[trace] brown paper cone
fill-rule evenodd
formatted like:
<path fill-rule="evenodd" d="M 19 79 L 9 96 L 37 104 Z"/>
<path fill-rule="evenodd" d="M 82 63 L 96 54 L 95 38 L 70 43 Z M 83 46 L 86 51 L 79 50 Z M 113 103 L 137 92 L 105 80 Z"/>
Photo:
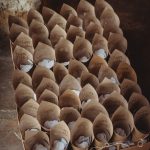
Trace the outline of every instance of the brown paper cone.
<path fill-rule="evenodd" d="M 55 77 L 53 72 L 50 70 L 42 66 L 39 65 L 38 64 L 34 70 L 33 74 L 32 75 L 32 85 L 34 90 L 36 90 L 36 89 L 39 85 L 41 82 L 43 78 L 43 77 L 48 78 L 54 81 L 55 81 Z"/>
<path fill-rule="evenodd" d="M 71 41 L 73 44 L 76 38 L 76 36 L 82 37 L 85 38 L 85 31 L 79 27 L 73 26 L 75 25 L 70 25 L 69 29 L 67 31 L 67 39 Z"/>
<path fill-rule="evenodd" d="M 81 89 L 81 87 L 78 81 L 77 82 L 77 78 L 76 80 L 72 75 L 69 74 L 65 76 L 61 82 L 59 87 L 60 89 L 60 95 L 68 89 L 72 90 L 76 90 L 80 91 Z"/>
<path fill-rule="evenodd" d="M 118 50 L 114 50 L 112 54 L 111 53 L 110 57 L 108 61 L 108 64 L 112 69 L 116 71 L 120 63 L 122 62 L 126 63 L 130 65 L 130 62 L 128 58 L 125 54 Z"/>
<path fill-rule="evenodd" d="M 30 76 L 31 75 L 29 75 L 26 73 L 22 71 L 18 70 L 14 70 L 13 75 L 13 76 L 12 80 L 14 89 L 16 89 L 19 84 L 20 83 L 21 83 L 30 87 L 32 87 L 32 80 Z"/>
<path fill-rule="evenodd" d="M 76 59 L 71 59 L 69 63 L 68 70 L 70 74 L 76 78 L 80 78 L 81 75 L 83 71 L 88 72 L 88 70 L 84 64 L 79 61 L 75 60 Z"/>
<path fill-rule="evenodd" d="M 57 95 L 58 97 L 59 93 L 59 88 L 57 84 L 58 83 L 54 83 L 56 82 L 48 78 L 46 78 L 44 77 L 41 81 L 35 92 L 37 96 L 37 98 L 39 98 L 41 94 L 42 94 L 45 89 L 47 89 L 51 91 Z"/>
<path fill-rule="evenodd" d="M 44 24 L 44 21 L 42 16 L 38 11 L 34 9 L 30 9 L 27 16 L 27 21 L 29 25 L 30 25 L 33 19 L 34 19 L 39 22 Z"/>
<path fill-rule="evenodd" d="M 129 109 L 133 115 L 141 108 L 144 106 L 149 106 L 149 102 L 147 98 L 143 95 L 138 93 L 132 93 L 132 95 L 130 96 L 128 104 L 129 104 Z"/>
<path fill-rule="evenodd" d="M 121 94 L 125 97 L 128 102 L 129 100 L 129 99 L 132 94 L 132 93 L 136 92 L 137 93 L 142 93 L 140 86 L 135 82 L 127 79 L 124 79 L 120 86 L 121 90 Z"/>
<path fill-rule="evenodd" d="M 53 66 L 53 70 L 57 83 L 60 84 L 64 77 L 68 74 L 68 70 L 67 69 L 63 64 L 59 63 L 55 63 L 54 68 Z"/>
<path fill-rule="evenodd" d="M 132 67 L 131 65 L 127 64 L 128 63 L 121 62 L 118 67 L 116 71 L 117 75 L 119 81 L 122 82 L 124 78 L 125 80 L 125 78 L 128 79 L 129 79 L 133 81 L 137 82 L 137 77 L 136 73 Z"/>
<path fill-rule="evenodd" d="M 32 99 L 36 100 L 35 94 L 31 88 L 21 83 L 20 83 L 16 89 L 15 94 L 16 102 L 18 107 L 20 107 L 26 102 L 30 99 Z"/>
<path fill-rule="evenodd" d="M 92 101 L 88 103 L 83 107 L 81 114 L 81 116 L 88 119 L 92 122 L 93 122 L 98 114 L 102 113 L 108 116 L 108 112 L 106 110 L 104 106 L 103 108 L 103 104 L 102 106 L 99 102 L 93 101 Z"/>
<path fill-rule="evenodd" d="M 60 39 L 56 45 L 55 44 L 55 49 L 56 61 L 60 63 L 65 63 L 63 64 L 67 63 L 68 65 L 69 60 L 73 58 L 73 44 L 71 42 L 64 38 L 60 38 Z"/>
<path fill-rule="evenodd" d="M 84 71 L 83 71 L 80 78 L 81 78 L 81 85 L 82 87 L 89 83 L 90 84 L 91 84 L 96 90 L 99 84 L 99 81 L 97 77 L 91 73 Z"/>

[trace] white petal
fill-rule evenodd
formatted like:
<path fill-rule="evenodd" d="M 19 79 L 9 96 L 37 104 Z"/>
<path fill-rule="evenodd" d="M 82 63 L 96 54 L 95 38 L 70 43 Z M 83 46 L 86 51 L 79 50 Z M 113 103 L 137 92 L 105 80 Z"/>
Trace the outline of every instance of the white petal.
<path fill-rule="evenodd" d="M 67 143 L 65 139 L 63 138 L 60 140 L 58 140 L 54 141 L 54 146 L 53 150 L 65 150 L 68 144 Z"/>
<path fill-rule="evenodd" d="M 80 61 L 84 63 L 89 61 L 90 58 L 88 58 L 85 56 L 81 58 L 80 57 Z"/>
<path fill-rule="evenodd" d="M 100 49 L 96 51 L 95 50 L 95 54 L 98 56 L 102 57 L 104 60 L 107 56 L 107 55 L 104 49 Z"/>
<path fill-rule="evenodd" d="M 20 70 L 25 71 L 23 72 L 28 72 L 32 69 L 33 65 L 34 64 L 29 64 L 27 65 L 20 65 Z"/>
<path fill-rule="evenodd" d="M 69 122 L 68 125 L 69 129 L 72 130 L 75 124 L 75 121 L 71 121 L 73 122 Z"/>
<path fill-rule="evenodd" d="M 64 66 L 68 66 L 69 65 L 69 61 L 67 62 L 60 63 L 63 64 Z"/>
<path fill-rule="evenodd" d="M 37 64 L 44 67 L 45 67 L 49 69 L 51 69 L 54 65 L 54 60 L 44 59 Z"/>
<path fill-rule="evenodd" d="M 54 127 L 54 126 L 58 124 L 58 120 L 55 120 L 51 121 L 47 121 L 44 123 L 44 127 L 48 129 L 50 129 Z"/>

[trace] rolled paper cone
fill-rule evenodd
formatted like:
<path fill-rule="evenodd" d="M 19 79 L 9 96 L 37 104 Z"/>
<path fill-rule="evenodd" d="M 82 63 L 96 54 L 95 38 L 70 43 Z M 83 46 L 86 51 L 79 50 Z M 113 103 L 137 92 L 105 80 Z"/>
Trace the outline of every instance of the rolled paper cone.
<path fill-rule="evenodd" d="M 43 78 L 43 77 L 48 78 L 54 81 L 55 81 L 55 77 L 53 72 L 50 70 L 42 66 L 38 65 L 37 65 L 33 72 L 32 77 L 32 85 L 34 90 L 36 90 L 36 89 L 39 85 L 41 82 Z"/>
<path fill-rule="evenodd" d="M 71 132 L 71 142 L 73 149 L 74 150 L 88 150 L 88 149 L 92 143 L 94 139 L 93 128 L 91 121 L 87 120 L 89 119 L 83 118 L 78 118 L 78 119 L 75 124 L 74 127 Z M 82 146 L 86 141 L 87 146 L 86 148 L 82 148 Z M 83 137 L 83 140 L 80 138 Z M 88 141 L 87 139 L 88 137 Z"/>
<path fill-rule="evenodd" d="M 68 66 L 68 70 L 70 74 L 76 78 L 80 78 L 83 71 L 88 72 L 88 70 L 86 66 L 82 63 L 81 62 L 74 59 L 71 59 Z"/>
<path fill-rule="evenodd" d="M 69 15 L 72 14 L 76 16 L 77 16 L 77 13 L 75 9 L 69 5 L 68 5 L 64 3 L 63 4 L 60 11 L 60 15 L 61 15 L 66 19 L 68 19 Z"/>
<path fill-rule="evenodd" d="M 122 62 L 126 63 L 130 65 L 130 62 L 128 58 L 125 54 L 118 50 L 114 50 L 112 54 L 111 53 L 110 57 L 108 61 L 108 64 L 112 69 L 116 71 L 120 63 Z"/>
<path fill-rule="evenodd" d="M 33 9 L 31 8 L 28 13 L 27 17 L 27 21 L 29 25 L 30 25 L 33 19 L 39 22 L 44 24 L 44 21 L 42 15 L 35 9 Z"/>
<path fill-rule="evenodd" d="M 53 47 L 57 44 L 61 37 L 62 38 L 66 38 L 67 36 L 67 35 L 64 29 L 63 29 L 58 25 L 56 24 L 52 30 L 51 31 L 50 36 L 50 40 L 53 46 Z"/>
<path fill-rule="evenodd" d="M 10 31 L 9 36 L 12 42 L 14 42 L 20 33 L 23 32 L 23 33 L 28 35 L 29 34 L 29 30 L 26 28 L 22 26 L 18 25 L 14 23 L 13 23 L 10 28 L 9 33 Z"/>
<path fill-rule="evenodd" d="M 114 113 L 112 116 L 112 118 L 111 118 L 114 130 L 114 134 L 112 138 L 112 141 L 115 142 L 124 142 L 127 138 L 132 132 L 134 127 L 134 120 L 132 115 L 128 109 L 124 107 L 120 106 Z"/>
<path fill-rule="evenodd" d="M 55 44 L 55 48 L 56 62 L 62 63 L 65 67 L 66 66 L 69 64 L 70 59 L 74 58 L 73 57 L 73 44 L 71 42 L 64 38 L 60 38 L 60 39 L 56 45 Z"/>
<path fill-rule="evenodd" d="M 57 83 L 60 84 L 64 77 L 68 74 L 68 70 L 63 64 L 59 63 L 55 63 L 55 66 L 54 64 L 53 70 L 56 80 Z"/>
<path fill-rule="evenodd" d="M 90 42 L 86 39 L 82 37 L 78 37 L 80 36 L 76 37 L 76 39 L 74 43 L 73 52 L 74 57 L 78 60 L 84 63 L 88 61 L 89 61 L 89 60 L 91 57 L 93 53 L 92 48 L 92 46 Z"/>
<path fill-rule="evenodd" d="M 58 99 L 57 95 L 49 90 L 45 89 L 41 95 L 40 96 L 38 100 L 38 103 L 41 103 L 41 101 L 47 101 L 55 104 L 58 105 Z"/>
<path fill-rule="evenodd" d="M 135 82 L 137 82 L 137 76 L 135 71 L 132 67 L 132 66 L 126 63 L 122 62 L 121 62 L 118 67 L 116 71 L 117 76 L 119 81 L 122 82 L 124 78 L 125 80 L 125 78 L 131 80 Z"/>
<path fill-rule="evenodd" d="M 29 27 L 29 34 L 31 37 L 35 34 L 39 36 L 43 36 L 48 38 L 49 36 L 49 32 L 46 26 L 42 23 L 34 19 L 33 19 Z"/>
<path fill-rule="evenodd" d="M 21 32 L 16 39 L 13 44 L 13 46 L 14 50 L 17 45 L 24 48 L 30 52 L 32 55 L 34 53 L 34 49 L 33 45 L 32 40 L 29 35 L 24 34 L 26 33 Z"/>
<path fill-rule="evenodd" d="M 50 131 L 52 127 L 55 127 L 53 126 L 57 124 L 57 123 L 50 126 L 47 125 L 46 127 L 46 121 L 57 121 L 58 123 L 60 114 L 60 109 L 57 105 L 46 101 L 42 101 L 40 104 L 37 114 L 37 118 L 40 124 L 45 131 Z"/>
<path fill-rule="evenodd" d="M 67 21 L 66 20 L 64 17 L 56 13 L 54 13 L 50 19 L 47 24 L 47 27 L 50 33 L 51 31 L 54 27 L 56 24 L 60 26 L 61 28 L 65 30 Z"/>
<path fill-rule="evenodd" d="M 85 38 L 85 31 L 79 27 L 73 26 L 75 25 L 70 25 L 70 26 L 67 32 L 67 39 L 71 41 L 73 44 L 76 39 L 76 35 L 77 36 L 84 38 Z"/>
<path fill-rule="evenodd" d="M 36 149 L 41 148 L 41 150 L 42 150 L 43 147 L 43 150 L 49 150 L 50 148 L 49 138 L 47 134 L 45 132 L 41 131 L 36 132 L 34 131 L 26 131 L 26 133 L 28 136 L 29 137 L 25 138 L 24 145 L 26 150 L 38 150 Z"/>
<path fill-rule="evenodd" d="M 149 106 L 149 102 L 147 98 L 143 95 L 138 93 L 132 93 L 132 94 L 129 99 L 128 103 L 129 107 L 129 109 L 134 116 L 135 114 L 138 110 L 144 106 Z"/>
<path fill-rule="evenodd" d="M 107 111 L 103 105 L 96 101 L 92 101 L 88 103 L 82 108 L 81 115 L 81 116 L 88 119 L 92 122 L 93 122 L 98 114 L 102 113 L 108 116 L 108 112 Z"/>
<path fill-rule="evenodd" d="M 110 116 L 115 112 L 117 108 L 121 106 L 127 108 L 128 110 L 128 104 L 125 98 L 119 93 L 115 91 L 113 92 L 107 97 L 103 103 L 103 105 L 106 109 Z"/>
<path fill-rule="evenodd" d="M 67 107 L 73 107 L 79 110 L 81 107 L 81 103 L 78 95 L 73 91 L 69 89 L 65 91 L 59 98 L 59 104 L 60 108 Z"/>
<path fill-rule="evenodd" d="M 14 70 L 13 75 L 13 79 L 12 80 L 14 89 L 16 89 L 20 83 L 21 83 L 30 87 L 32 87 L 32 79 L 29 74 L 26 73 L 20 70 L 16 70 L 18 69 Z"/>
<path fill-rule="evenodd" d="M 15 95 L 17 106 L 20 107 L 26 102 L 30 99 L 34 99 L 36 102 L 36 97 L 34 91 L 29 87 L 21 83 L 20 83 L 16 89 L 15 91 Z"/>
<path fill-rule="evenodd" d="M 98 73 L 102 65 L 104 65 L 108 66 L 107 62 L 101 57 L 98 56 L 94 54 L 91 60 L 90 59 L 89 67 L 88 65 L 89 72 L 90 72 L 96 76 L 98 76 Z"/>
<path fill-rule="evenodd" d="M 81 87 L 77 79 L 76 79 L 71 75 L 69 74 L 65 76 L 61 82 L 59 86 L 60 90 L 60 95 L 68 89 L 73 90 L 80 92 L 81 91 Z"/>
<path fill-rule="evenodd" d="M 86 84 L 90 83 L 88 84 L 91 84 L 96 90 L 99 84 L 99 81 L 97 77 L 91 73 L 84 71 L 83 71 L 80 78 L 81 79 L 80 83 L 81 81 L 81 85 L 83 88 Z"/>
<path fill-rule="evenodd" d="M 54 83 L 56 82 L 48 78 L 43 77 L 43 78 L 40 83 L 35 92 L 37 96 L 37 98 L 39 98 L 41 94 L 42 94 L 45 89 L 47 89 L 51 91 L 57 95 L 58 97 L 59 93 L 59 88 L 57 84 L 58 83 Z"/>
<path fill-rule="evenodd" d="M 140 87 L 136 82 L 126 79 L 124 79 L 120 86 L 121 90 L 121 94 L 125 97 L 128 102 L 129 100 L 129 99 L 133 92 L 134 93 L 135 92 L 141 94 L 142 92 Z"/>

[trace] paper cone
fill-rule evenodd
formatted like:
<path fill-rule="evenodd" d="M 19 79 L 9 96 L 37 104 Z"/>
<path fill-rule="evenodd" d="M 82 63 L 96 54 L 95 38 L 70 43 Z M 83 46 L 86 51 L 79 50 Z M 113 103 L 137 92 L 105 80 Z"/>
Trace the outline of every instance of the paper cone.
<path fill-rule="evenodd" d="M 59 121 L 60 112 L 60 108 L 55 104 L 45 101 L 42 101 L 40 104 L 37 114 L 37 118 L 42 127 L 45 131 L 49 131 L 50 129 L 51 128 L 47 128 L 45 125 L 45 122 L 48 121 L 55 121 L 53 120 Z"/>
<path fill-rule="evenodd" d="M 127 108 L 120 106 L 114 113 L 111 119 L 112 121 L 113 126 L 114 130 L 114 134 L 112 140 L 114 142 L 118 142 L 116 141 L 123 142 L 124 142 L 131 133 L 133 130 L 134 126 L 134 122 L 132 114 L 129 112 Z M 120 130 L 124 131 L 124 133 L 118 133 L 119 131 Z"/>
<path fill-rule="evenodd" d="M 79 27 L 73 26 L 75 25 L 70 25 L 69 29 L 67 31 L 67 39 L 70 40 L 73 44 L 74 42 L 75 41 L 77 36 L 85 38 L 85 31 Z"/>
<path fill-rule="evenodd" d="M 42 66 L 39 65 L 38 64 L 34 70 L 33 74 L 32 75 L 32 81 L 33 89 L 36 90 L 36 89 L 39 85 L 41 82 L 43 78 L 43 77 L 48 78 L 54 81 L 55 81 L 55 77 L 53 72 L 50 70 Z"/>
<path fill-rule="evenodd" d="M 91 84 L 96 90 L 99 84 L 98 78 L 94 75 L 91 73 L 84 71 L 83 71 L 80 78 L 81 79 L 80 83 L 81 81 L 81 85 L 82 87 L 89 83 L 90 84 Z"/>
<path fill-rule="evenodd" d="M 34 19 L 39 22 L 44 24 L 44 21 L 42 16 L 38 11 L 34 9 L 30 9 L 27 16 L 27 21 L 29 25 L 30 25 L 33 19 Z"/>
<path fill-rule="evenodd" d="M 83 71 L 88 72 L 88 70 L 84 64 L 79 61 L 75 60 L 76 59 L 71 59 L 69 63 L 68 70 L 70 74 L 76 78 L 80 78 L 81 75 Z"/>
<path fill-rule="evenodd" d="M 140 86 L 135 82 L 127 79 L 124 79 L 120 86 L 121 90 L 121 94 L 125 97 L 128 102 L 129 100 L 129 99 L 132 94 L 132 93 L 136 92 L 137 93 L 142 93 Z"/>
<path fill-rule="evenodd" d="M 16 89 L 15 91 L 15 95 L 17 106 L 20 107 L 26 102 L 30 99 L 32 99 L 36 100 L 35 94 L 33 90 L 29 87 L 21 83 L 20 83 Z"/>
<path fill-rule="evenodd" d="M 126 63 L 130 65 L 130 62 L 128 58 L 125 54 L 118 50 L 114 50 L 112 54 L 111 54 L 109 59 L 108 62 L 109 67 L 110 67 L 114 70 L 116 71 L 120 63 L 122 62 Z"/>
<path fill-rule="evenodd" d="M 107 62 L 102 58 L 94 54 L 89 64 L 88 68 L 90 72 L 96 76 L 98 76 L 98 73 L 102 65 L 104 65 L 108 66 Z"/>
<path fill-rule="evenodd" d="M 121 62 L 118 67 L 116 71 L 117 75 L 119 81 L 122 82 L 124 78 L 125 80 L 125 78 L 136 82 L 137 82 L 137 77 L 136 73 L 132 67 L 132 66 L 126 63 L 122 62 Z"/>
<path fill-rule="evenodd" d="M 92 122 L 93 122 L 98 114 L 102 113 L 108 116 L 108 112 L 106 110 L 104 106 L 103 108 L 103 104 L 102 106 L 99 102 L 93 101 L 92 101 L 88 103 L 83 107 L 81 114 L 81 116 L 88 119 Z"/>
<path fill-rule="evenodd" d="M 47 27 L 50 33 L 51 31 L 54 27 L 56 24 L 60 26 L 61 28 L 65 30 L 67 21 L 66 20 L 65 18 L 60 15 L 56 13 L 54 13 L 50 19 L 47 24 Z"/>
<path fill-rule="evenodd" d="M 69 74 L 65 76 L 61 82 L 59 86 L 60 90 L 60 95 L 67 90 L 67 89 L 80 91 L 81 89 L 81 87 L 79 83 L 72 75 Z"/>
<path fill-rule="evenodd" d="M 50 146 L 49 139 L 48 135 L 44 132 L 42 131 L 37 132 L 33 131 L 35 132 L 31 131 L 26 131 L 29 133 L 27 133 L 29 136 L 29 138 L 26 138 L 24 142 L 24 145 L 26 150 L 30 150 L 36 148 L 37 145 L 41 145 L 47 149 L 48 150 L 50 150 Z"/>
<path fill-rule="evenodd" d="M 61 38 L 55 46 L 55 49 L 56 61 L 65 65 L 66 62 L 68 64 L 71 58 L 72 60 L 73 56 L 73 44 L 71 42 L 64 38 Z"/>
<path fill-rule="evenodd" d="M 132 95 L 130 96 L 128 104 L 129 104 L 129 109 L 133 115 L 141 108 L 144 106 L 149 106 L 149 102 L 147 98 L 143 95 L 138 93 L 132 93 Z"/>
<path fill-rule="evenodd" d="M 16 89 L 19 84 L 21 83 L 30 87 L 32 87 L 32 80 L 30 76 L 31 75 L 29 75 L 26 73 L 22 71 L 18 70 L 14 70 L 13 75 L 13 76 L 12 80 L 14 89 Z"/>
<path fill-rule="evenodd" d="M 53 70 L 57 83 L 60 84 L 64 77 L 68 74 L 68 70 L 67 69 L 63 64 L 59 63 L 55 63 L 54 68 L 53 66 Z"/>
<path fill-rule="evenodd" d="M 56 82 L 48 78 L 46 78 L 44 77 L 41 81 L 35 92 L 37 96 L 37 98 L 39 98 L 41 94 L 42 94 L 45 89 L 47 89 L 51 91 L 57 95 L 58 97 L 59 93 L 59 88 L 57 84 L 58 83 L 54 83 Z"/>

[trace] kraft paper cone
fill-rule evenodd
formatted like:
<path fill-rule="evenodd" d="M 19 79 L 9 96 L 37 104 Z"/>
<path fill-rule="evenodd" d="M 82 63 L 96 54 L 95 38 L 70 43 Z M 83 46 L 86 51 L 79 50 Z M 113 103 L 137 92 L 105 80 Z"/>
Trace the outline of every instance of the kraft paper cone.
<path fill-rule="evenodd" d="M 53 70 L 56 80 L 57 83 L 60 84 L 64 77 L 68 74 L 68 70 L 63 64 L 59 63 L 55 63 L 55 66 L 54 64 Z"/>
<path fill-rule="evenodd" d="M 51 31 L 50 36 L 50 40 L 53 46 L 53 47 L 57 44 L 61 37 L 62 38 L 66 38 L 67 36 L 67 35 L 64 29 L 63 29 L 58 25 L 56 24 L 52 30 Z"/>
<path fill-rule="evenodd" d="M 93 130 L 95 138 L 95 146 L 98 147 L 102 147 L 108 145 L 108 143 L 110 140 L 113 134 L 113 126 L 111 121 L 109 117 L 106 115 L 102 113 L 100 113 L 95 119 L 93 123 Z"/>
<path fill-rule="evenodd" d="M 81 37 L 76 37 L 76 39 L 74 43 L 73 52 L 74 57 L 78 60 L 82 62 L 87 62 L 91 57 L 93 52 L 92 50 L 92 46 L 90 42 L 86 39 Z"/>
<path fill-rule="evenodd" d="M 40 104 L 37 114 L 37 118 L 42 127 L 45 131 L 47 131 L 51 130 L 49 126 L 49 128 L 45 126 L 45 122 L 48 121 L 55 121 L 53 120 L 59 121 L 60 112 L 60 108 L 55 104 L 45 101 L 42 101 Z"/>
<path fill-rule="evenodd" d="M 106 109 L 110 116 L 114 113 L 119 106 L 120 106 L 124 107 L 128 109 L 128 104 L 125 98 L 119 93 L 115 91 L 113 92 L 107 97 L 103 103 L 103 105 Z"/>
<path fill-rule="evenodd" d="M 85 38 L 85 31 L 79 27 L 73 26 L 75 25 L 70 25 L 69 29 L 67 31 L 67 39 L 70 40 L 73 44 L 74 42 L 75 41 L 77 36 Z"/>
<path fill-rule="evenodd" d="M 32 75 L 32 85 L 34 90 L 36 90 L 36 89 L 39 85 L 41 82 L 43 78 L 43 77 L 48 78 L 54 81 L 55 81 L 55 77 L 53 72 L 50 70 L 42 66 L 39 65 L 38 64 L 34 70 L 33 74 Z"/>
<path fill-rule="evenodd" d="M 76 16 L 77 16 L 77 13 L 75 9 L 69 5 L 68 5 L 64 3 L 63 4 L 60 11 L 60 15 L 61 15 L 66 19 L 68 19 L 69 15 L 72 14 Z"/>
<path fill-rule="evenodd" d="M 74 58 L 73 57 L 73 44 L 71 42 L 64 38 L 60 38 L 60 39 L 56 45 L 55 44 L 55 49 L 56 61 L 65 65 L 65 66 L 69 63 L 70 59 Z"/>
<path fill-rule="evenodd" d="M 108 64 L 112 69 L 116 71 L 120 63 L 122 62 L 126 63 L 130 65 L 130 62 L 128 58 L 125 54 L 118 50 L 114 50 L 112 54 L 111 53 L 110 57 L 108 61 Z"/>
<path fill-rule="evenodd" d="M 25 139 L 24 144 L 26 150 L 30 150 L 39 149 L 37 148 L 38 146 L 42 149 L 43 148 L 47 150 L 50 150 L 50 146 L 49 139 L 48 135 L 44 132 L 42 131 L 37 132 L 33 131 L 27 131 L 27 133 L 29 137 Z"/>
<path fill-rule="evenodd" d="M 150 108 L 149 106 L 145 106 L 143 107 L 137 111 L 134 117 L 135 126 L 132 134 L 132 141 L 136 142 L 139 141 L 149 135 L 150 131 Z"/>
<path fill-rule="evenodd" d="M 41 95 L 40 96 L 38 100 L 38 103 L 41 103 L 41 101 L 47 101 L 55 104 L 58 105 L 58 99 L 57 95 L 49 90 L 45 89 Z"/>
<path fill-rule="evenodd" d="M 102 65 L 104 65 L 108 66 L 107 62 L 102 58 L 94 54 L 90 62 L 88 67 L 89 71 L 90 72 L 96 76 L 98 76 L 99 69 L 100 69 Z"/>
<path fill-rule="evenodd" d="M 73 91 L 69 89 L 64 92 L 63 93 L 59 98 L 59 104 L 60 108 L 67 107 L 73 107 L 79 110 L 81 107 L 81 103 L 78 95 Z"/>
<path fill-rule="evenodd" d="M 135 71 L 132 67 L 132 66 L 126 63 L 122 62 L 121 62 L 118 67 L 116 71 L 117 76 L 119 81 L 122 82 L 124 78 L 125 80 L 125 78 L 136 82 L 137 82 L 137 76 Z"/>
<path fill-rule="evenodd" d="M 80 78 L 83 71 L 88 72 L 88 70 L 84 64 L 79 61 L 75 60 L 76 59 L 71 59 L 69 63 L 68 70 L 70 74 L 76 78 Z"/>
<path fill-rule="evenodd" d="M 67 21 L 66 20 L 64 17 L 56 13 L 54 13 L 50 19 L 47 24 L 47 27 L 50 33 L 51 31 L 54 27 L 56 24 L 60 26 L 61 28 L 65 30 Z"/>
<path fill-rule="evenodd" d="M 81 87 L 77 79 L 76 79 L 71 75 L 69 74 L 65 76 L 61 82 L 59 86 L 60 90 L 60 95 L 67 90 L 67 89 L 80 91 L 81 89 Z"/>
<path fill-rule="evenodd" d="M 99 81 L 97 77 L 91 73 L 84 71 L 83 71 L 80 78 L 81 82 L 80 80 L 81 84 L 82 87 L 89 83 L 90 84 L 91 84 L 96 90 L 99 84 Z"/>
<path fill-rule="evenodd" d="M 100 104 L 101 103 L 94 101 L 92 101 L 88 103 L 83 107 L 81 114 L 81 116 L 88 119 L 92 122 L 93 122 L 98 114 L 102 113 L 108 116 L 108 113 L 104 106 Z"/>
<path fill-rule="evenodd" d="M 147 98 L 143 95 L 138 93 L 132 93 L 132 95 L 130 96 L 128 104 L 129 104 L 129 109 L 133 115 L 141 108 L 144 106 L 149 106 L 149 102 Z"/>
<path fill-rule="evenodd" d="M 76 122 L 73 129 L 72 128 L 71 137 L 71 142 L 73 149 L 74 150 L 88 150 L 88 149 L 92 143 L 94 139 L 93 128 L 92 124 L 88 119 L 84 118 L 79 118 Z M 89 142 L 87 148 L 82 148 L 78 147 L 77 142 L 82 135 L 84 138 L 89 138 Z"/>
<path fill-rule="evenodd" d="M 113 126 L 114 130 L 114 134 L 112 140 L 114 142 L 118 142 L 116 141 L 123 142 L 124 142 L 131 133 L 133 130 L 134 126 L 134 122 L 132 114 L 129 112 L 127 108 L 120 106 L 114 113 L 111 119 L 112 121 Z M 124 132 L 124 133 L 120 131 L 119 130 L 125 131 Z"/>
<path fill-rule="evenodd" d="M 28 13 L 27 17 L 27 21 L 29 25 L 30 25 L 33 19 L 34 19 L 39 22 L 44 24 L 44 21 L 42 15 L 36 10 L 31 8 Z"/>
<path fill-rule="evenodd" d="M 137 93 L 142 93 L 140 86 L 135 82 L 127 79 L 124 79 L 120 86 L 121 90 L 121 94 L 125 97 L 128 102 L 129 100 L 129 99 L 132 94 L 132 93 L 136 92 Z"/>
<path fill-rule="evenodd" d="M 17 45 L 24 48 L 30 52 L 32 55 L 34 53 L 34 49 L 33 45 L 32 40 L 29 35 L 24 34 L 26 33 L 21 32 L 16 39 L 13 44 L 13 46 L 14 50 Z"/>
<path fill-rule="evenodd" d="M 30 99 L 34 99 L 36 102 L 36 99 L 34 91 L 29 87 L 21 83 L 20 83 L 16 89 L 15 91 L 15 95 L 17 106 L 20 107 L 26 102 Z"/>
<path fill-rule="evenodd" d="M 14 69 L 13 76 L 12 80 L 14 89 L 16 89 L 19 84 L 20 83 L 21 83 L 30 87 L 32 87 L 32 79 L 29 74 L 26 73 L 22 71 L 16 69 L 15 71 Z"/>
<path fill-rule="evenodd" d="M 18 25 L 14 23 L 13 23 L 10 28 L 9 32 L 9 36 L 12 42 L 14 42 L 20 33 L 22 32 L 28 35 L 29 34 L 29 30 L 26 28 L 22 26 Z"/>
<path fill-rule="evenodd" d="M 51 91 L 57 95 L 58 97 L 59 93 L 59 88 L 57 84 L 58 83 L 54 83 L 56 82 L 48 78 L 43 77 L 43 78 L 40 83 L 35 92 L 37 96 L 37 98 L 39 98 L 41 94 L 42 94 L 45 89 L 47 89 Z"/>

